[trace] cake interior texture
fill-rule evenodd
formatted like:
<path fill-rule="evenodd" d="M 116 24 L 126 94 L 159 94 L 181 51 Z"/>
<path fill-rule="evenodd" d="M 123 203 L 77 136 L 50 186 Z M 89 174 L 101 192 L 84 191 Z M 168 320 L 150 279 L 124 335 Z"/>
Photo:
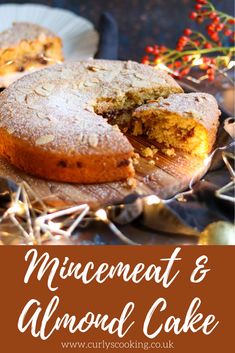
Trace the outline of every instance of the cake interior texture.
<path fill-rule="evenodd" d="M 94 108 L 95 112 L 99 114 L 108 119 L 109 123 L 113 125 L 118 125 L 120 129 L 124 132 L 128 131 L 131 132 L 133 127 L 133 114 L 136 108 L 150 101 L 158 99 L 160 97 L 167 97 L 171 93 L 167 90 L 155 89 L 149 89 L 145 88 L 139 89 L 136 88 L 122 96 L 114 98 L 111 101 L 110 98 L 99 98 Z"/>
<path fill-rule="evenodd" d="M 154 140 L 167 147 L 172 147 L 197 155 L 205 156 L 209 151 L 209 143 L 206 130 L 204 126 L 198 123 L 195 119 L 185 118 L 178 114 L 159 110 L 154 112 L 142 112 L 138 118 L 138 114 L 133 123 L 133 134 L 137 136 L 145 134 L 149 139 Z"/>

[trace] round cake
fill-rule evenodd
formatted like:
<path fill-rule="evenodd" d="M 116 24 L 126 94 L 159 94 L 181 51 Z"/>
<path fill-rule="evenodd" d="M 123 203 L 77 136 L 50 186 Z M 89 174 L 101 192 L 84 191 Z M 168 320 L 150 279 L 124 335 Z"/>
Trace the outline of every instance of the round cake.
<path fill-rule="evenodd" d="M 181 87 L 166 73 L 146 65 L 130 62 L 95 60 L 83 61 L 83 62 L 60 64 L 28 75 L 17 81 L 0 94 L 0 155 L 6 158 L 15 166 L 31 174 L 50 180 L 79 183 L 96 183 L 114 181 L 125 179 L 134 175 L 134 170 L 131 159 L 134 150 L 128 140 L 115 124 L 130 116 L 134 109 L 150 99 L 156 99 L 160 97 L 167 97 L 171 94 L 183 92 Z"/>

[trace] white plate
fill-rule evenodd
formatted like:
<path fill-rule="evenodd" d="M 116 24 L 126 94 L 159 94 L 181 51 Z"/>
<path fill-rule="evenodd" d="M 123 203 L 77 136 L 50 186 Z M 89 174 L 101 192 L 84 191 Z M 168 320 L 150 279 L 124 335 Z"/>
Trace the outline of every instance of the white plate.
<path fill-rule="evenodd" d="M 17 4 L 4 4 L 0 6 L 0 32 L 10 27 L 13 22 L 29 22 L 38 24 L 51 30 L 57 34 L 63 40 L 63 52 L 66 60 L 74 60 L 72 61 L 93 57 L 97 49 L 98 43 L 98 34 L 95 30 L 91 22 L 82 17 L 78 16 L 71 12 L 66 10 L 56 8 L 52 8 L 44 5 L 26 4 L 21 5 Z"/>

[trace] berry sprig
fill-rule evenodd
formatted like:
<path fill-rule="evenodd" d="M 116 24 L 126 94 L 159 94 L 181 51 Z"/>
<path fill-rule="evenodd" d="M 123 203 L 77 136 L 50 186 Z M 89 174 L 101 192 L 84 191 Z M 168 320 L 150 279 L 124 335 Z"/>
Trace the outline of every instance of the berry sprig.
<path fill-rule="evenodd" d="M 145 50 L 147 54 L 142 58 L 142 63 L 160 67 L 166 69 L 174 76 L 180 78 L 188 75 L 195 66 L 199 66 L 205 74 L 200 78 L 205 79 L 213 80 L 215 76 L 215 71 L 223 71 L 232 66 L 232 60 L 235 50 L 234 46 L 227 44 L 235 42 L 235 34 L 234 30 L 235 18 L 224 13 L 216 10 L 212 3 L 206 0 L 196 0 L 195 9 L 188 16 L 199 24 L 205 23 L 207 36 L 198 31 L 194 31 L 189 28 L 185 29 L 182 36 L 178 40 L 175 49 L 171 49 L 161 45 L 147 46 Z"/>

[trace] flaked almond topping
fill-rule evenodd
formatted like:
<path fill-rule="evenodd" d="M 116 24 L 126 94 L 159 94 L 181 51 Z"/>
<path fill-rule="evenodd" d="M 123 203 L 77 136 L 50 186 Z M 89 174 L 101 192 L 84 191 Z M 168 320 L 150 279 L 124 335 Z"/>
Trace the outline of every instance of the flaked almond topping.
<path fill-rule="evenodd" d="M 46 120 L 44 119 L 51 121 L 50 117 L 42 112 L 38 112 L 36 113 L 39 118 L 39 119 Z"/>
<path fill-rule="evenodd" d="M 34 91 L 39 95 L 45 97 L 51 96 L 50 95 L 50 91 L 49 91 L 44 88 L 45 87 L 39 86 L 37 87 L 36 87 Z"/>
<path fill-rule="evenodd" d="M 9 134 L 13 134 L 15 130 L 14 128 L 8 128 L 7 131 Z"/>
<path fill-rule="evenodd" d="M 47 118 L 45 114 L 42 112 L 39 111 L 36 113 L 37 115 L 40 119 L 44 119 Z"/>
<path fill-rule="evenodd" d="M 80 89 L 84 87 L 84 83 L 85 82 L 81 81 L 77 84 L 77 88 Z"/>
<path fill-rule="evenodd" d="M 134 80 L 130 83 L 130 86 L 135 88 L 136 87 L 143 87 L 144 83 L 143 81 L 138 79 L 137 81 L 136 79 Z"/>
<path fill-rule="evenodd" d="M 96 85 L 96 82 L 90 81 L 86 81 L 85 83 L 84 81 L 84 86 L 87 87 L 92 87 Z"/>
<path fill-rule="evenodd" d="M 127 61 L 126 65 L 126 69 L 132 69 L 133 65 L 133 62 L 131 61 Z"/>
<path fill-rule="evenodd" d="M 88 141 L 91 147 L 97 147 L 98 145 L 98 140 L 99 142 L 97 134 L 91 134 L 88 139 Z"/>
<path fill-rule="evenodd" d="M 83 133 L 79 133 L 77 137 L 77 141 L 78 145 L 80 143 L 82 143 L 83 137 Z"/>
<path fill-rule="evenodd" d="M 146 77 L 141 74 L 137 72 L 133 74 L 135 75 L 134 76 L 139 79 L 142 80 L 146 79 L 144 78 Z"/>
<path fill-rule="evenodd" d="M 45 90 L 50 92 L 53 91 L 54 87 L 55 88 L 54 84 L 50 83 L 46 83 L 44 84 L 43 84 L 42 88 L 45 89 Z"/>
<path fill-rule="evenodd" d="M 44 145 L 49 143 L 53 141 L 55 137 L 53 136 L 55 135 L 44 135 L 42 136 L 36 140 L 36 145 Z"/>
<path fill-rule="evenodd" d="M 85 110 L 90 112 L 94 112 L 94 108 L 92 106 L 88 106 L 84 108 L 86 109 Z"/>
<path fill-rule="evenodd" d="M 100 69 L 98 67 L 94 66 L 88 66 L 88 70 L 95 72 L 99 71 Z"/>
<path fill-rule="evenodd" d="M 26 104 L 27 102 L 27 107 L 33 109 L 37 108 L 36 107 L 35 97 L 34 99 L 34 97 L 30 95 L 26 95 L 25 100 Z"/>

